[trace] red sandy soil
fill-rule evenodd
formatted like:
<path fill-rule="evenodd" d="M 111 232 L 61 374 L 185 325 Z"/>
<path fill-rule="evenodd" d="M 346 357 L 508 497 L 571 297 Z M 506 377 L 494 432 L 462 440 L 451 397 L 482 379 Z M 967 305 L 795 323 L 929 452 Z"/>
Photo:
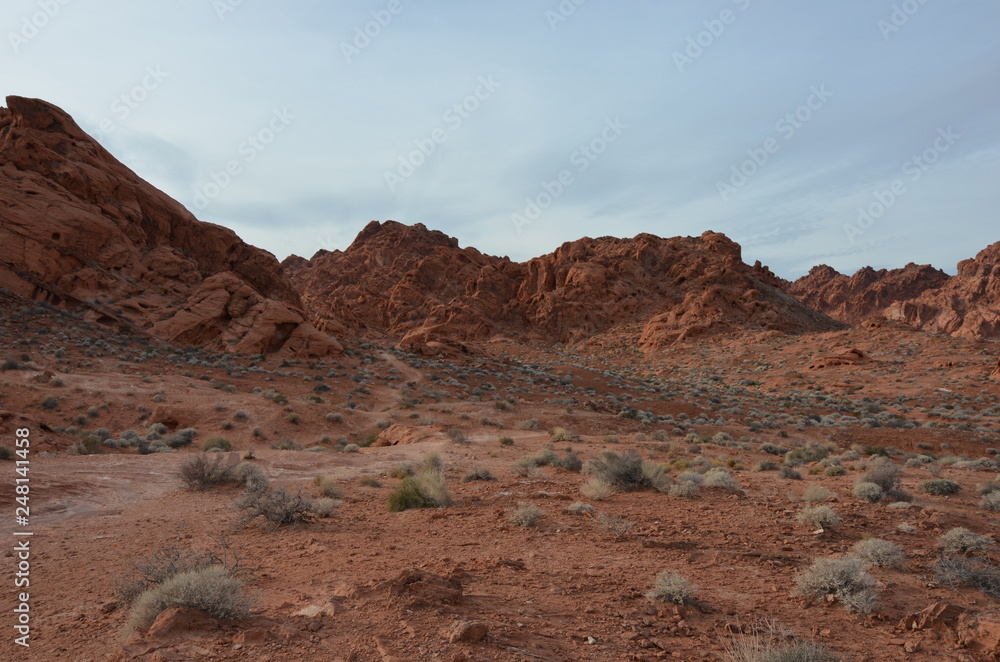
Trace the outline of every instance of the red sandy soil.
<path fill-rule="evenodd" d="M 963 487 L 954 497 L 923 494 L 915 486 L 932 475 L 924 468 L 906 468 L 902 485 L 914 498 L 905 510 L 853 498 L 852 486 L 873 461 L 865 452 L 883 446 L 897 465 L 918 453 L 983 458 L 998 444 L 1000 385 L 990 379 L 997 344 L 918 333 L 893 324 L 797 337 L 766 333 L 678 346 L 645 354 L 620 345 L 559 346 L 493 342 L 482 355 L 437 362 L 381 346 L 346 343 L 347 355 L 325 363 L 186 352 L 106 330 L 47 309 L 9 306 L 3 311 L 6 353 L 25 368 L 0 372 L 0 444 L 12 447 L 15 428 L 31 431 L 31 649 L 13 646 L 9 596 L 0 659 L 99 661 L 104 660 L 727 660 L 725 645 L 761 618 L 771 618 L 791 633 L 851 660 L 990 660 L 989 633 L 960 644 L 956 618 L 935 628 L 902 629 L 901 620 L 939 601 L 969 612 L 997 612 L 997 603 L 973 588 L 952 589 L 935 580 L 936 537 L 958 525 L 986 535 L 997 531 L 998 515 L 979 508 L 976 485 L 996 479 L 997 471 L 946 466 L 940 474 Z M 223 623 L 198 612 L 172 613 L 152 631 L 123 637 L 130 607 L 119 602 L 115 587 L 143 559 L 162 547 L 214 548 L 221 533 L 241 559 L 255 603 L 250 619 Z M 211 436 L 226 436 L 277 484 L 316 498 L 315 475 L 331 476 L 344 490 L 342 504 L 330 518 L 269 530 L 257 523 L 238 528 L 236 485 L 189 492 L 177 477 L 178 468 Z M 704 489 L 692 500 L 643 489 L 593 502 L 579 492 L 588 476 L 547 466 L 519 476 L 514 463 L 548 445 L 563 456 L 568 446 L 589 460 L 604 450 L 637 451 L 654 462 L 732 464 L 741 490 Z M 795 577 L 815 559 L 843 553 L 868 536 L 902 544 L 907 558 L 901 570 L 874 568 L 881 606 L 867 616 L 795 595 Z M 71 454 L 80 435 L 60 428 L 144 432 L 157 418 L 199 431 L 193 446 L 174 453 L 138 454 L 135 448 L 105 448 L 95 455 Z M 454 503 L 449 507 L 389 513 L 385 501 L 400 481 L 391 475 L 402 462 L 418 464 L 431 452 L 439 453 Z M 800 465 L 801 481 L 754 469 L 767 443 L 794 450 L 810 442 L 836 444 L 836 453 L 858 449 L 857 459 L 843 461 L 845 476 L 827 476 L 819 465 Z M 778 425 L 751 432 L 747 419 L 860 412 L 874 403 L 921 426 L 912 429 Z M 843 523 L 836 530 L 816 532 L 795 523 L 807 486 L 824 486 Z M 692 605 L 663 604 L 644 597 L 658 572 L 679 571 L 697 587 Z M 338 452 L 337 437 L 361 443 L 380 432 L 379 420 L 409 428 L 411 444 Z M 594 517 L 566 511 L 577 500 L 634 525 L 618 536 Z M 686 430 L 618 415 L 624 402 L 636 410 L 687 418 Z M 507 515 L 523 501 L 544 511 L 536 527 L 514 526 Z M 477 642 L 449 641 L 455 622 L 483 623 L 486 637 Z M 12 512 L 14 463 L 4 461 L 0 506 Z M 812 370 L 818 359 L 840 356 L 856 347 L 864 359 Z M 12 587 L 16 558 L 10 550 L 0 560 L 4 585 Z M 497 481 L 460 481 L 474 465 L 488 469 Z M 685 441 L 691 431 L 707 439 L 726 431 L 735 444 Z M 577 433 L 579 440 L 551 442 L 555 426 Z M 287 405 L 265 399 L 254 387 L 282 393 Z M 315 450 L 273 450 L 283 438 Z M 461 428 L 468 443 L 452 442 L 450 429 Z M 539 430 L 515 429 L 529 419 L 539 419 Z M 40 406 L 50 396 L 60 401 L 54 410 Z M 331 391 L 313 393 L 319 376 Z M 494 400 L 514 398 L 508 410 Z"/>

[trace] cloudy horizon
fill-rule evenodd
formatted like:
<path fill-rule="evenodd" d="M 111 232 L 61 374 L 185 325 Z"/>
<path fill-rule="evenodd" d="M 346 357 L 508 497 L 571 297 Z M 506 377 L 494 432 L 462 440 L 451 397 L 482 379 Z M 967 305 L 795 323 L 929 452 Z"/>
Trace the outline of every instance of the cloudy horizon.
<path fill-rule="evenodd" d="M 116 0 L 10 0 L 2 22 L 5 42 L 0 51 L 6 94 L 39 97 L 61 106 L 126 165 L 192 210 L 200 219 L 230 227 L 246 241 L 283 257 L 345 248 L 371 219 L 424 224 L 488 253 L 525 261 L 583 236 L 698 235 L 707 230 L 723 232 L 742 245 L 746 262 L 759 260 L 790 280 L 822 262 L 848 274 L 868 265 L 881 269 L 926 262 L 953 274 L 957 263 L 997 241 L 1000 167 L 1000 3 L 982 0 L 952 5 L 931 0 L 851 1 L 822 5 L 731 0 L 669 3 L 631 0 L 613 5 L 592 0 L 514 0 L 504 5 L 405 0 L 360 1 L 334 8 L 316 0 L 274 6 L 251 0 L 183 0 L 170 4 Z"/>

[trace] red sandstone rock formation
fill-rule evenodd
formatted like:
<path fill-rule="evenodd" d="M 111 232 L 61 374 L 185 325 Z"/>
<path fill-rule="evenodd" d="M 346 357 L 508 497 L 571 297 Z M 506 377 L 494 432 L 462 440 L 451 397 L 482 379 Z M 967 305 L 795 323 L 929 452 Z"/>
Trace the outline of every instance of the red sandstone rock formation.
<path fill-rule="evenodd" d="M 390 221 L 370 224 L 346 251 L 320 252 L 309 261 L 293 256 L 282 264 L 301 292 L 315 325 L 324 330 L 384 334 L 411 348 L 426 349 L 439 342 L 453 347 L 499 335 L 575 344 L 596 335 L 617 330 L 650 349 L 697 335 L 771 329 L 787 333 L 840 328 L 836 322 L 806 307 L 783 291 L 781 281 L 759 263 L 751 268 L 742 261 L 740 247 L 722 234 L 708 232 L 697 238 L 662 238 L 644 233 L 632 239 L 586 238 L 565 244 L 553 253 L 522 263 L 485 255 L 472 248 L 459 248 L 457 241 L 421 225 L 407 226 Z"/>
<path fill-rule="evenodd" d="M 196 220 L 184 207 L 137 176 L 79 128 L 67 113 L 44 101 L 11 96 L 0 115 L 0 285 L 25 296 L 84 311 L 93 320 L 149 333 L 168 341 L 250 353 L 281 351 L 298 356 L 324 356 L 340 350 L 335 340 L 316 331 L 304 318 L 298 295 L 272 255 L 242 242 L 231 230 Z"/>

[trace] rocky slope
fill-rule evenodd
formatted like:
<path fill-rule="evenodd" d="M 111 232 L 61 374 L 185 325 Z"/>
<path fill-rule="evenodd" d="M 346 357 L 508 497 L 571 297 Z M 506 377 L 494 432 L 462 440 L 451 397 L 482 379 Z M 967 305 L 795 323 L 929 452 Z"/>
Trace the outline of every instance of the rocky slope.
<path fill-rule="evenodd" d="M 708 232 L 697 238 L 662 238 L 644 233 L 632 239 L 586 238 L 565 244 L 554 252 L 523 263 L 485 255 L 472 248 L 460 248 L 457 241 L 421 225 L 409 226 L 391 222 L 370 224 L 346 251 L 320 252 L 309 261 L 293 256 L 283 263 L 318 328 L 334 332 L 374 332 L 401 340 L 404 347 L 437 349 L 501 335 L 574 344 L 604 333 L 622 334 L 650 349 L 694 336 L 747 330 L 814 331 L 840 328 L 837 322 L 804 306 L 783 291 L 781 282 L 763 266 L 743 264 L 739 246 L 721 234 Z"/>
<path fill-rule="evenodd" d="M 79 128 L 68 114 L 46 101 L 10 96 L 0 116 L 0 285 L 24 296 L 84 311 L 97 322 L 149 333 L 163 340 L 252 353 L 281 351 L 300 356 L 324 356 L 338 350 L 337 342 L 312 327 L 304 318 L 298 295 L 272 255 L 242 242 L 231 230 L 196 220 L 184 207 L 137 176 Z"/>
<path fill-rule="evenodd" d="M 958 264 L 958 273 L 952 277 L 928 265 L 909 264 L 901 269 L 877 271 L 867 267 L 848 277 L 825 265 L 813 268 L 808 275 L 790 284 L 787 289 L 804 303 L 839 320 L 855 325 L 870 316 L 878 315 L 922 330 L 970 338 L 995 338 L 1000 336 L 1000 242 L 980 252 L 974 259 L 965 260 Z"/>
<path fill-rule="evenodd" d="M 927 290 L 941 287 L 949 279 L 947 274 L 928 265 L 917 265 L 910 263 L 901 269 L 887 270 L 875 270 L 867 266 L 850 276 L 840 273 L 826 265 L 815 266 L 807 275 L 790 284 L 789 291 L 807 305 L 836 319 L 854 325 L 873 315 L 883 314 L 885 309 L 896 302 L 915 298 Z"/>

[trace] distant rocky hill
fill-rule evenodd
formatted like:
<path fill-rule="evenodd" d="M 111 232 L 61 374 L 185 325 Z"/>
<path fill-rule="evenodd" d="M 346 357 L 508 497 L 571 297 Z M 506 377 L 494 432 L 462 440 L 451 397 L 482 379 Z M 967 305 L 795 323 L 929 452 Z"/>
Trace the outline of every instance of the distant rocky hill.
<path fill-rule="evenodd" d="M 808 275 L 789 285 L 789 291 L 809 306 L 847 323 L 855 324 L 872 315 L 882 316 L 922 330 L 970 338 L 1000 338 L 1000 242 L 981 250 L 977 257 L 959 262 L 957 275 L 951 276 L 927 265 L 919 266 L 912 263 L 901 269 L 876 271 L 868 267 L 849 277 L 826 266 L 815 267 Z"/>
<path fill-rule="evenodd" d="M 317 331 L 304 317 L 299 296 L 273 255 L 242 242 L 231 230 L 196 220 L 183 206 L 137 176 L 77 126 L 68 114 L 46 101 L 10 96 L 0 118 L 0 285 L 26 297 L 80 310 L 97 322 L 146 332 L 163 340 L 251 353 L 280 351 L 299 356 L 325 356 L 340 349 L 335 340 Z"/>
<path fill-rule="evenodd" d="M 310 260 L 292 256 L 282 264 L 299 291 L 315 326 L 333 333 L 376 333 L 399 340 L 405 346 L 417 349 L 455 346 L 500 335 L 560 343 L 582 342 L 595 334 L 614 332 L 651 349 L 696 336 L 752 330 L 772 330 L 794 333 L 842 328 L 841 324 L 810 309 L 783 291 L 781 281 L 759 264 L 752 267 L 743 263 L 739 246 L 721 234 L 708 232 L 697 238 L 662 238 L 644 233 L 632 239 L 586 238 L 564 244 L 554 252 L 522 263 L 483 254 L 473 248 L 460 248 L 457 240 L 419 225 L 409 226 L 390 221 L 370 223 L 346 251 L 319 252 Z"/>

